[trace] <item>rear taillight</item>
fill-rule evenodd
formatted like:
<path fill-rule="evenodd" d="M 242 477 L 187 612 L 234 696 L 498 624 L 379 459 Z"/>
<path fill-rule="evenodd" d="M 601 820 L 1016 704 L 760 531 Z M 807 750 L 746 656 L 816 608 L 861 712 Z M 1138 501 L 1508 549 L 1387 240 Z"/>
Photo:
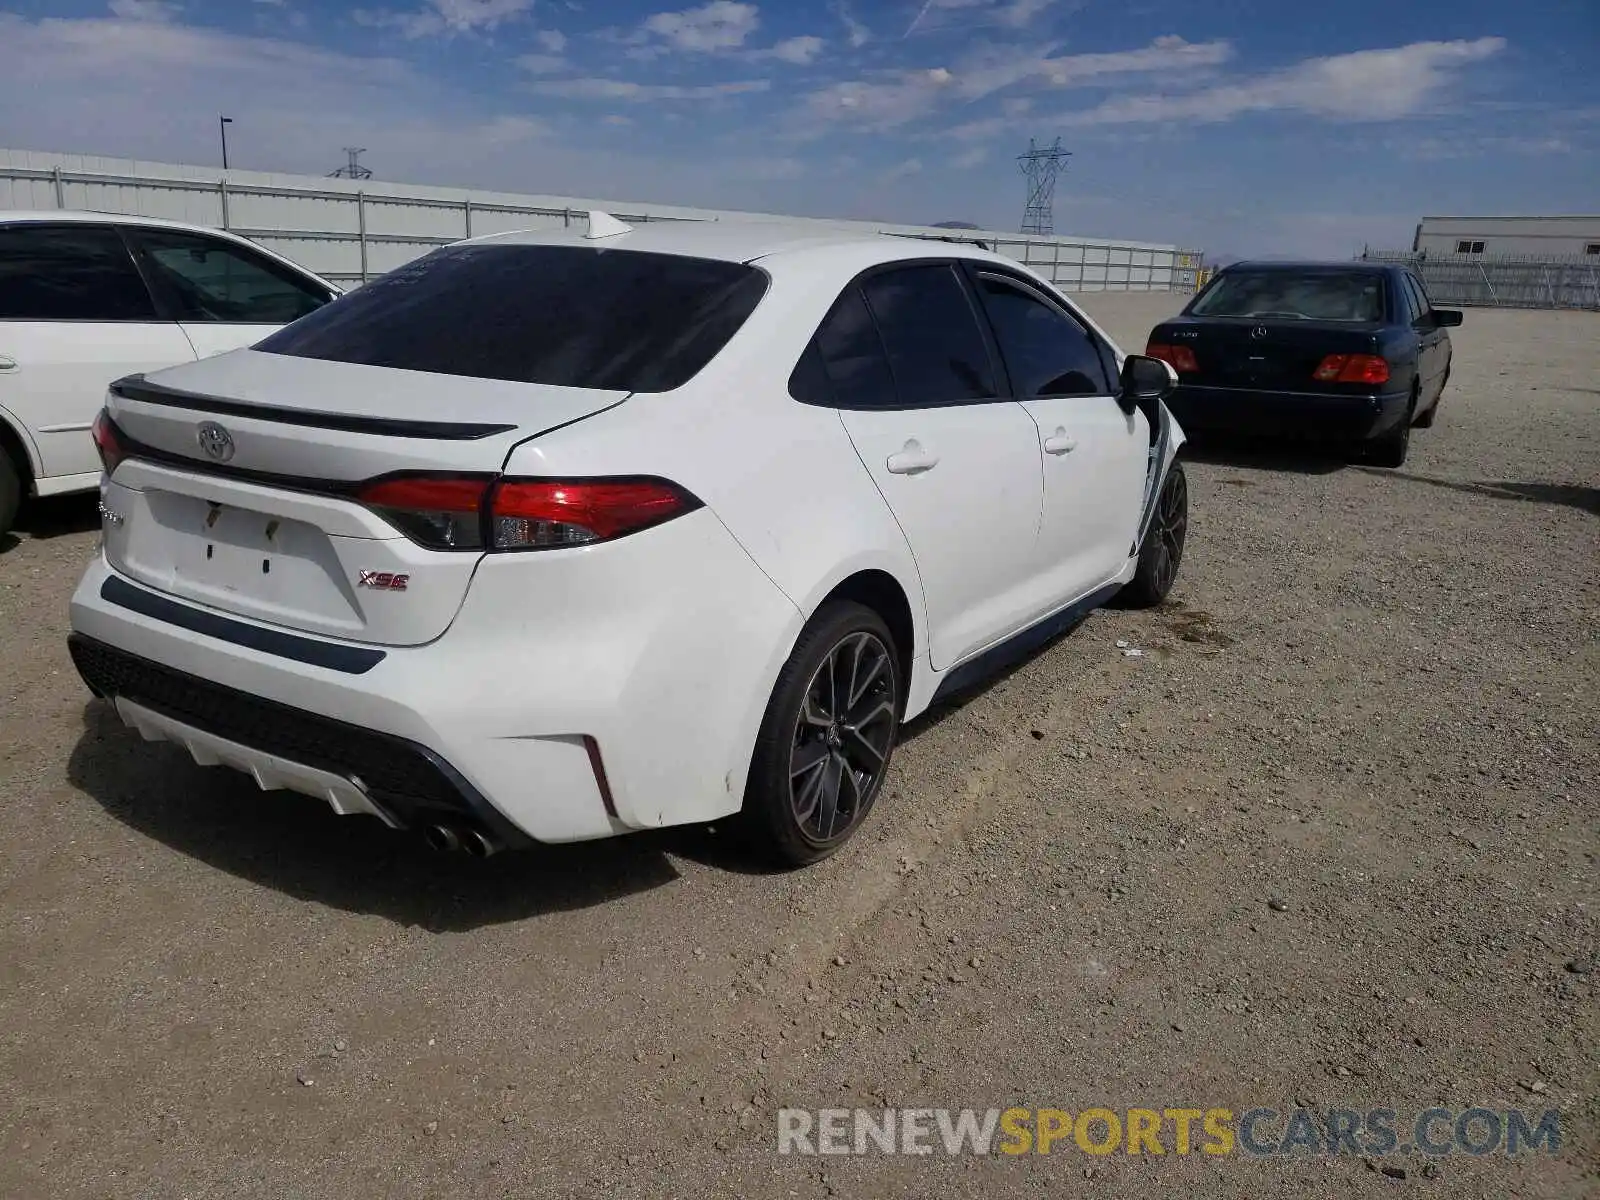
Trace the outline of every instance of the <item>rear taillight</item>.
<path fill-rule="evenodd" d="M 700 501 L 672 483 L 654 478 L 563 480 L 505 480 L 495 490 L 491 499 L 491 544 L 494 549 L 539 549 L 584 545 L 609 540 L 656 525 L 699 507 Z"/>
<path fill-rule="evenodd" d="M 406 475 L 377 480 L 361 489 L 357 497 L 420 545 L 440 550 L 481 550 L 484 546 L 484 507 L 493 479 L 488 476 L 461 477 L 456 476 Z"/>
<path fill-rule="evenodd" d="M 1199 370 L 1195 354 L 1190 347 L 1182 345 L 1173 345 L 1151 342 L 1146 348 L 1146 355 L 1166 362 L 1180 373 L 1194 373 Z"/>
<path fill-rule="evenodd" d="M 532 550 L 582 546 L 614 539 L 648 528 L 700 507 L 699 499 L 666 480 L 634 477 L 563 480 L 417 475 L 404 475 L 374 481 L 359 490 L 358 498 L 419 544 L 440 550 Z"/>
<path fill-rule="evenodd" d="M 104 469 L 105 474 L 109 477 L 127 454 L 121 432 L 103 408 L 95 419 L 91 429 L 91 435 Z"/>
<path fill-rule="evenodd" d="M 1389 363 L 1382 357 L 1364 354 L 1330 354 L 1323 359 L 1313 374 L 1315 381 L 1369 384 L 1380 384 L 1388 382 L 1390 375 Z"/>

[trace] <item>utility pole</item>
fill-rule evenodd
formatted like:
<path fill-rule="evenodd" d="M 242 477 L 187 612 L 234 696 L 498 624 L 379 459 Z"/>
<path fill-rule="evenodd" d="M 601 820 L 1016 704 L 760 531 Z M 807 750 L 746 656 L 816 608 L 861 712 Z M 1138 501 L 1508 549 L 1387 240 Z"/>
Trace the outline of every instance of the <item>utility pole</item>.
<path fill-rule="evenodd" d="M 222 160 L 223 169 L 227 170 L 229 166 L 227 143 L 227 126 L 233 123 L 232 118 L 219 115 L 219 130 L 221 138 Z"/>
<path fill-rule="evenodd" d="M 1018 157 L 1020 167 L 1027 180 L 1028 188 L 1021 233 L 1045 236 L 1053 234 L 1053 203 L 1056 178 L 1071 153 L 1061 149 L 1061 141 L 1058 136 L 1049 147 L 1039 147 L 1031 137 L 1028 152 Z"/>
<path fill-rule="evenodd" d="M 347 157 L 346 165 L 330 173 L 330 177 L 358 179 L 372 179 L 372 171 L 360 163 L 359 156 L 365 152 L 365 148 L 355 147 L 344 147 Z"/>

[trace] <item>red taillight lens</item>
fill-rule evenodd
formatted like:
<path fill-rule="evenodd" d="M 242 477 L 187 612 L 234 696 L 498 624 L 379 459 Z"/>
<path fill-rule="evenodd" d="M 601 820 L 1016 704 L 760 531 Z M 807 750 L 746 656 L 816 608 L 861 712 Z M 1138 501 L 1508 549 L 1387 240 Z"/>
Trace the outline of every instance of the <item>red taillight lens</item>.
<path fill-rule="evenodd" d="M 1361 354 L 1331 354 L 1324 358 L 1312 375 L 1314 379 L 1321 382 L 1332 382 L 1374 384 L 1387 383 L 1390 377 L 1389 363 L 1380 356 Z"/>
<path fill-rule="evenodd" d="M 1199 370 L 1194 352 L 1190 347 L 1181 345 L 1171 345 L 1151 342 L 1147 347 L 1146 355 L 1166 362 L 1180 373 L 1193 373 Z"/>
<path fill-rule="evenodd" d="M 422 546 L 445 550 L 525 550 L 580 546 L 617 538 L 663 522 L 702 506 L 697 498 L 669 481 L 650 478 L 623 478 L 574 480 L 498 479 L 488 476 L 402 475 L 374 481 L 359 490 L 358 498 Z"/>
<path fill-rule="evenodd" d="M 92 425 L 91 434 L 106 475 L 110 476 L 125 457 L 127 453 L 120 431 L 103 408 Z"/>
<path fill-rule="evenodd" d="M 480 550 L 484 547 L 483 512 L 492 477 L 397 476 L 367 484 L 359 493 L 359 500 L 374 509 L 419 544 L 435 549 Z"/>
<path fill-rule="evenodd" d="M 496 488 L 491 499 L 491 546 L 496 549 L 541 549 L 585 545 L 620 537 L 661 523 L 700 507 L 701 501 L 669 481 L 650 478 L 557 480 L 506 480 Z"/>

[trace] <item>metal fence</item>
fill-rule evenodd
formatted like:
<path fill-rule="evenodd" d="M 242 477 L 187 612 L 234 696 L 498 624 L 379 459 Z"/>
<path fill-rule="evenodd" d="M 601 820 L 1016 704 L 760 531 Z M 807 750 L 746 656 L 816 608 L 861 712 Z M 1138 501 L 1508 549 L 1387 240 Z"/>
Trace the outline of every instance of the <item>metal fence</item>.
<path fill-rule="evenodd" d="M 1422 279 L 1432 300 L 1438 304 L 1474 307 L 1502 307 L 1600 310 L 1600 256 L 1522 256 L 1366 250 L 1361 257 L 1366 261 L 1405 263 Z"/>
<path fill-rule="evenodd" d="M 620 205 L 555 197 L 527 197 L 422 186 L 207 170 L 202 168 L 0 150 L 0 210 L 60 208 L 163 217 L 218 227 L 246 236 L 340 284 L 359 284 L 443 245 L 463 238 L 520 229 L 555 229 L 585 221 L 589 208 L 603 207 L 625 222 L 730 220 L 795 222 L 811 226 L 982 244 L 1035 269 L 1066 291 L 1182 291 L 1194 288 L 1203 255 L 1170 246 L 1061 237 L 1021 237 L 1015 234 L 801 218 L 655 205 Z"/>

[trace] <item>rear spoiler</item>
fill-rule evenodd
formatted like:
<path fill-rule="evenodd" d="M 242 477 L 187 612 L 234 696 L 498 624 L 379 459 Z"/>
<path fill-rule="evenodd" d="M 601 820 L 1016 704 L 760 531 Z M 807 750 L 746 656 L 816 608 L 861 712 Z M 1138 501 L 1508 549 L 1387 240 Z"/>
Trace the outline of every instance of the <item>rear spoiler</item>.
<path fill-rule="evenodd" d="M 189 409 L 193 411 L 271 421 L 283 424 L 386 436 L 448 441 L 476 440 L 514 430 L 515 424 L 468 423 L 393 419 L 263 405 L 198 394 L 150 382 L 141 373 L 115 380 L 109 387 L 110 393 L 120 398 L 140 403 Z"/>

